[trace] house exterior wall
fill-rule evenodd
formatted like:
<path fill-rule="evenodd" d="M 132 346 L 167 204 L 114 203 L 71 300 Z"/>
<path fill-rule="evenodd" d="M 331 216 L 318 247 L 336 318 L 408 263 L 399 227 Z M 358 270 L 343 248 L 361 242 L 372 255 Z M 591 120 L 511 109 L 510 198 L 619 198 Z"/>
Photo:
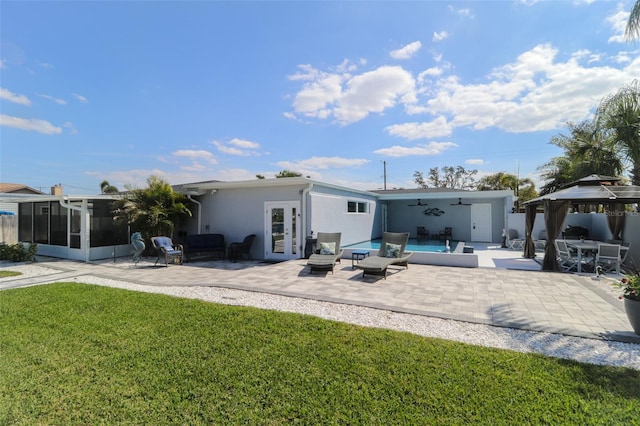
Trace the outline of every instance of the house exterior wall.
<path fill-rule="evenodd" d="M 201 211 L 202 215 L 201 219 L 202 233 L 218 233 L 224 235 L 227 246 L 232 242 L 241 242 L 248 234 L 257 234 L 251 250 L 252 256 L 256 259 L 264 259 L 265 233 L 264 225 L 265 221 L 265 202 L 288 201 L 302 202 L 301 191 L 305 189 L 307 185 L 293 185 L 283 187 L 249 188 L 239 188 L 221 189 L 214 193 L 198 197 L 198 201 L 202 204 Z M 304 248 L 304 227 L 301 227 L 301 234 L 298 238 L 298 246 L 301 252 Z M 198 219 L 193 217 L 188 229 L 192 229 L 197 233 L 192 222 Z M 300 218 L 302 204 L 298 210 L 298 221 Z"/>
<path fill-rule="evenodd" d="M 415 200 L 408 201 L 406 200 L 388 201 L 388 230 L 392 232 L 410 232 L 410 238 L 417 238 L 417 226 L 423 226 L 432 235 L 436 235 L 446 227 L 452 227 L 452 236 L 454 240 L 465 241 L 471 241 L 471 206 L 465 205 L 452 205 L 458 201 L 451 199 L 426 200 L 427 206 L 408 207 L 408 204 L 416 204 Z M 505 198 L 485 199 L 464 198 L 464 203 L 491 204 L 491 219 L 492 225 L 491 242 L 500 242 L 505 222 L 507 207 L 510 208 L 510 200 Z M 423 214 L 426 208 L 437 208 L 445 212 L 440 216 L 428 216 Z"/>
<path fill-rule="evenodd" d="M 381 229 L 381 209 L 379 203 L 373 195 L 369 196 L 358 192 L 343 191 L 333 188 L 324 187 L 315 185 L 309 195 L 310 201 L 310 228 L 307 232 L 313 231 L 315 236 L 319 232 L 341 232 L 341 245 L 347 245 L 369 240 L 376 237 L 375 233 Z M 365 203 L 367 212 L 348 212 L 348 202 Z"/>

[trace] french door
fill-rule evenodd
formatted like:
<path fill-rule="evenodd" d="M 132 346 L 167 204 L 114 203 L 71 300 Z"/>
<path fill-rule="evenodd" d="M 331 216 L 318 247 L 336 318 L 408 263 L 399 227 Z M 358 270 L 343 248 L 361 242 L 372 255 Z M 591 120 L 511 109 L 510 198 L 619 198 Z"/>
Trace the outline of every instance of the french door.
<path fill-rule="evenodd" d="M 299 258 L 300 248 L 299 233 L 300 223 L 300 201 L 289 201 L 285 202 L 265 202 L 265 258 L 273 260 L 287 260 Z"/>

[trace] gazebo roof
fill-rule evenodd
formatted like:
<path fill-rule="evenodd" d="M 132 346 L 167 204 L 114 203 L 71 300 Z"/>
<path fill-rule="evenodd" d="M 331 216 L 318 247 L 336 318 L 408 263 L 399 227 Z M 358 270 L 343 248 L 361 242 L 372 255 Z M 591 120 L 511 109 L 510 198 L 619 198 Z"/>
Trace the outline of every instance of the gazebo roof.
<path fill-rule="evenodd" d="M 540 204 L 545 200 L 562 200 L 573 201 L 579 203 L 595 203 L 599 204 L 614 203 L 622 203 L 627 204 L 640 203 L 640 186 L 626 185 L 615 185 L 620 179 L 604 176 L 592 175 L 584 178 L 578 181 L 571 186 L 560 190 L 528 201 L 522 204 Z"/>

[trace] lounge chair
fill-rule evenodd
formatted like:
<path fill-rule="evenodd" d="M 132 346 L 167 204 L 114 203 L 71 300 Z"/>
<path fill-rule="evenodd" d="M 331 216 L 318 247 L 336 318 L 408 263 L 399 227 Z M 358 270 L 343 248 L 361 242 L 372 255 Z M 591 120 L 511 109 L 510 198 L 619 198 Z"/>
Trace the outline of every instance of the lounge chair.
<path fill-rule="evenodd" d="M 340 245 L 341 233 L 327 233 L 319 232 L 317 235 L 317 246 L 316 253 L 312 253 L 308 260 L 307 264 L 310 268 L 310 273 L 317 271 L 326 271 L 330 270 L 333 275 L 333 269 L 336 263 L 340 263 L 340 260 L 344 251 Z"/>
<path fill-rule="evenodd" d="M 387 268 L 392 265 L 398 265 L 408 268 L 408 259 L 414 254 L 411 252 L 404 252 L 409 238 L 409 233 L 398 233 L 384 232 L 382 240 L 377 256 L 373 256 L 367 257 L 354 266 L 363 270 L 363 278 L 366 274 L 375 275 L 381 275 L 386 279 Z"/>
<path fill-rule="evenodd" d="M 165 266 L 168 267 L 169 262 L 173 262 L 177 259 L 181 265 L 183 261 L 184 250 L 182 245 L 178 244 L 174 245 L 169 237 L 163 236 L 151 237 L 152 243 L 157 252 L 157 256 L 158 256 L 154 265 L 157 264 L 160 259 L 163 258 L 165 262 Z"/>
<path fill-rule="evenodd" d="M 253 260 L 253 258 L 250 251 L 253 243 L 256 237 L 256 234 L 251 234 L 246 236 L 242 242 L 235 242 L 231 243 L 229 247 L 228 254 L 229 259 L 236 263 L 239 257 L 247 256 L 248 260 Z"/>

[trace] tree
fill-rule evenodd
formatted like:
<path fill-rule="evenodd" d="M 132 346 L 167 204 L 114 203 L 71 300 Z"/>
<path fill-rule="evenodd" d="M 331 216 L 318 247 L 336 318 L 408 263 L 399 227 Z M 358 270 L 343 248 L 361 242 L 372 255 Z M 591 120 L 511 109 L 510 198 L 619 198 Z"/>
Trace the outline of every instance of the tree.
<path fill-rule="evenodd" d="M 513 190 L 515 194 L 518 198 L 515 206 L 518 211 L 521 203 L 537 197 L 538 195 L 534 183 L 531 179 L 527 178 L 518 179 L 518 177 L 514 175 L 502 172 L 498 172 L 484 177 L 479 180 L 476 188 L 481 191 L 490 190 Z"/>
<path fill-rule="evenodd" d="M 300 173 L 296 172 L 285 169 L 285 170 L 280 171 L 279 173 L 275 175 L 275 178 L 279 178 L 296 177 L 300 177 L 303 175 Z"/>
<path fill-rule="evenodd" d="M 256 174 L 256 178 L 259 180 L 261 180 L 265 179 L 265 176 L 261 174 Z"/>
<path fill-rule="evenodd" d="M 611 131 L 598 127 L 594 121 L 586 121 L 576 124 L 568 122 L 569 134 L 561 134 L 553 136 L 549 142 L 563 149 L 563 156 L 553 158 L 547 163 L 538 168 L 543 171 L 542 177 L 547 183 L 540 189 L 540 194 L 544 195 L 555 191 L 572 182 L 592 174 L 611 176 L 619 176 L 624 169 L 624 165 L 617 151 Z"/>
<path fill-rule="evenodd" d="M 629 40 L 640 39 L 640 0 L 638 0 L 634 5 L 631 10 L 625 30 L 625 37 Z"/>
<path fill-rule="evenodd" d="M 174 191 L 170 185 L 158 177 L 152 176 L 147 179 L 148 188 L 142 189 L 130 189 L 121 200 L 114 202 L 115 222 L 122 225 L 130 225 L 132 230 L 139 231 L 146 238 L 163 235 L 172 236 L 174 227 L 182 217 L 191 216 L 191 211 L 186 207 L 187 200 L 185 196 Z"/>
<path fill-rule="evenodd" d="M 421 188 L 427 188 L 431 187 L 436 188 L 461 189 L 474 189 L 476 185 L 474 177 L 477 173 L 477 170 L 467 170 L 461 166 L 451 167 L 453 166 L 444 166 L 441 171 L 437 167 L 429 169 L 429 176 L 426 181 L 423 175 L 423 173 L 418 171 L 414 172 L 414 182 Z"/>
<path fill-rule="evenodd" d="M 110 184 L 107 180 L 103 180 L 100 185 L 101 193 L 104 194 L 114 194 L 119 192 L 118 188 Z"/>
<path fill-rule="evenodd" d="M 633 185 L 640 185 L 640 80 L 635 80 L 629 84 L 622 86 L 615 94 L 605 97 L 601 102 L 598 108 L 597 113 L 596 120 L 599 127 L 612 132 L 616 144 L 624 153 L 627 159 L 631 164 L 631 180 Z"/>

